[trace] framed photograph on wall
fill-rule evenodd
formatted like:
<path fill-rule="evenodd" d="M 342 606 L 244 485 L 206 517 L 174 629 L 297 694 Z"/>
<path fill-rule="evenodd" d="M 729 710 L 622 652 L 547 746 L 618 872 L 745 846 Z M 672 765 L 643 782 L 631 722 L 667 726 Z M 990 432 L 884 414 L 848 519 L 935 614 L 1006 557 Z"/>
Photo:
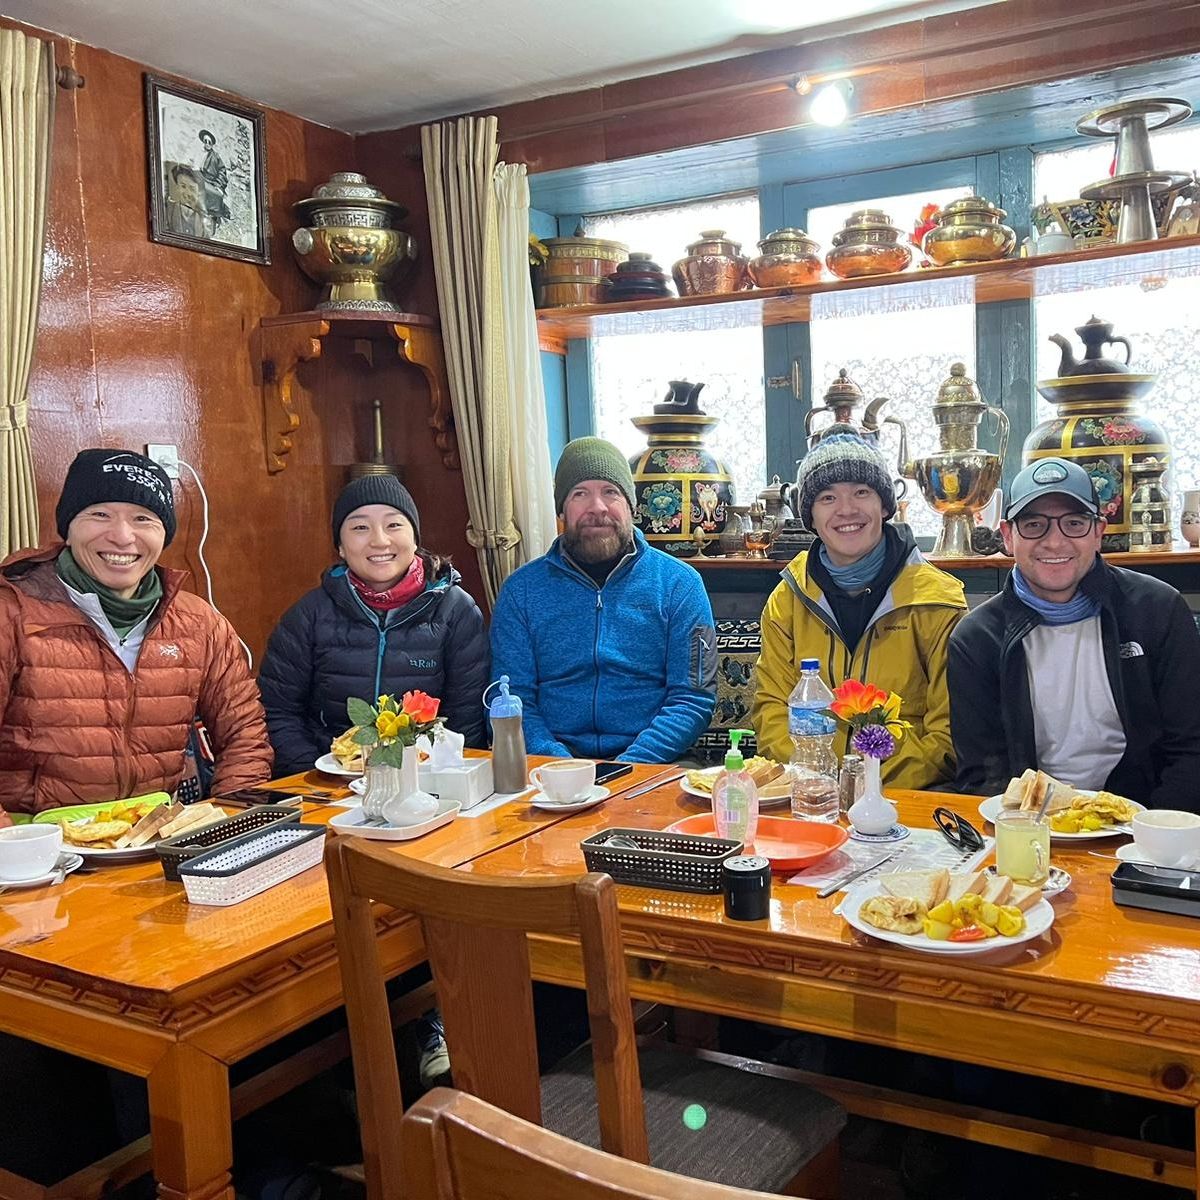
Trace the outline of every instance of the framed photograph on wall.
<path fill-rule="evenodd" d="M 155 242 L 265 265 L 270 263 L 270 233 L 267 202 L 264 123 L 263 111 L 248 108 L 206 91 L 147 74 L 145 80 L 148 133 L 151 239 Z"/>

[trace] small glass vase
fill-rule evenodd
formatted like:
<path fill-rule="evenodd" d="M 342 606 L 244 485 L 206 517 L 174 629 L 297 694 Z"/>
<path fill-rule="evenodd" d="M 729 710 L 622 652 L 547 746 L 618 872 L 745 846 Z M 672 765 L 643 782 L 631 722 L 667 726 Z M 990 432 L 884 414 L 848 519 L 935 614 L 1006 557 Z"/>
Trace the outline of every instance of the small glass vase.
<path fill-rule="evenodd" d="M 862 795 L 849 809 L 847 815 L 850 822 L 856 831 L 865 835 L 875 836 L 887 833 L 896 822 L 898 813 L 896 808 L 882 793 L 880 778 L 880 760 L 864 754 L 864 766 L 865 784 Z"/>
<path fill-rule="evenodd" d="M 384 804 L 393 799 L 402 800 L 418 791 L 418 765 L 419 753 L 415 744 L 404 747 L 401 767 L 368 764 L 365 773 L 366 786 L 362 802 L 363 816 L 370 820 L 382 818 Z"/>

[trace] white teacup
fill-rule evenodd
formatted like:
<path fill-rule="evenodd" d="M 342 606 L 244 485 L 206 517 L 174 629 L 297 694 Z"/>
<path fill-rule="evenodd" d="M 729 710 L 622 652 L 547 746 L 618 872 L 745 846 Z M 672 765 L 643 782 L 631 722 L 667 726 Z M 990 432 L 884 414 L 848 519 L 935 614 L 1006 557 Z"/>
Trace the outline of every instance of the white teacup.
<path fill-rule="evenodd" d="M 594 760 L 568 759 L 547 763 L 533 769 L 529 775 L 529 781 L 540 789 L 543 794 L 551 800 L 564 803 L 581 798 L 594 785 L 596 766 Z"/>
<path fill-rule="evenodd" d="M 49 874 L 54 868 L 62 848 L 63 840 L 61 825 L 56 824 L 28 824 L 0 829 L 0 880 L 19 881 L 33 879 Z"/>
<path fill-rule="evenodd" d="M 1200 815 L 1178 810 L 1157 809 L 1139 812 L 1134 815 L 1132 824 L 1135 841 L 1138 852 L 1157 865 L 1172 867 L 1190 867 L 1200 864 Z"/>

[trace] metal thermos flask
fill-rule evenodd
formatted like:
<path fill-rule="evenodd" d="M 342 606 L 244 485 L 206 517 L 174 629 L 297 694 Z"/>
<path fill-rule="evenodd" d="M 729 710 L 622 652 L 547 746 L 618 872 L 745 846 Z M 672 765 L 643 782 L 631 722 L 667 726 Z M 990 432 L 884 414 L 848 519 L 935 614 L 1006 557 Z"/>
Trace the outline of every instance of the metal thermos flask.
<path fill-rule="evenodd" d="M 528 785 L 526 748 L 523 732 L 521 699 L 509 692 L 508 675 L 502 675 L 498 681 L 499 693 L 491 703 L 489 710 L 493 736 L 492 755 L 494 788 L 497 793 L 516 793 L 525 790 Z"/>

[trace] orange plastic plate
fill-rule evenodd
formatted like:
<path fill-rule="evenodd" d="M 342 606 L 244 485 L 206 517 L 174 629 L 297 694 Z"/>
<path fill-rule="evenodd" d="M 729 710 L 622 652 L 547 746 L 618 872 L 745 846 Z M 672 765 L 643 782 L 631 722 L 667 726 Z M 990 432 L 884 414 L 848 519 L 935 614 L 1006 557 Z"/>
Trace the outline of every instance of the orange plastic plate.
<path fill-rule="evenodd" d="M 848 838 L 847 830 L 836 824 L 803 821 L 792 818 L 760 815 L 753 847 L 747 847 L 746 851 L 770 859 L 773 870 L 798 870 L 818 862 L 840 847 Z M 668 831 L 689 834 L 716 836 L 713 814 L 709 811 L 682 819 L 668 826 Z"/>

